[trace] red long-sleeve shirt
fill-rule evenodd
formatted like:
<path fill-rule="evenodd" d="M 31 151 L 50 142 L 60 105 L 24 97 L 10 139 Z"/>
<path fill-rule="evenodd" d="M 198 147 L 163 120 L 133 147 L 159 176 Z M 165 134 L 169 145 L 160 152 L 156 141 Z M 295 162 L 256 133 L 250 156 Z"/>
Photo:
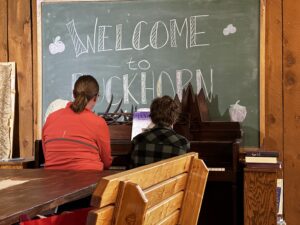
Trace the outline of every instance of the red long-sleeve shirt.
<path fill-rule="evenodd" d="M 100 171 L 110 166 L 112 161 L 110 145 L 110 136 L 108 127 L 104 119 L 96 115 L 87 109 L 78 114 L 73 112 L 70 107 L 71 103 L 69 103 L 66 107 L 50 114 L 43 128 L 42 134 L 42 138 L 45 161 L 45 169 L 59 169 L 82 170 L 98 170 Z"/>

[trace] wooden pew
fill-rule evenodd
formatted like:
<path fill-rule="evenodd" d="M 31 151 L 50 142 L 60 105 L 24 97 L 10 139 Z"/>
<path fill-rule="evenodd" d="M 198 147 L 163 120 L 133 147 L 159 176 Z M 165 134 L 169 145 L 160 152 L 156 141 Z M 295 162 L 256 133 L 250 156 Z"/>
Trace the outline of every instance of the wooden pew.
<path fill-rule="evenodd" d="M 171 225 L 175 224 L 190 225 L 196 225 L 197 223 L 208 175 L 208 169 L 202 160 L 198 159 L 198 153 L 190 153 L 158 162 L 123 172 L 103 178 L 99 182 L 93 195 L 91 205 L 96 208 L 88 213 L 87 225 L 108 225 L 112 224 L 119 225 L 130 225 L 134 224 L 143 225 Z"/>

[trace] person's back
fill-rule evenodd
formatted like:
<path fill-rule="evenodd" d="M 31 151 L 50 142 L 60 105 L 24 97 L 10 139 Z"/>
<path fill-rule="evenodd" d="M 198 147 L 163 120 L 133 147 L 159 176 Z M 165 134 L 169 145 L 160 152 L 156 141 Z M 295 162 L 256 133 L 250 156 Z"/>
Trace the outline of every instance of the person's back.
<path fill-rule="evenodd" d="M 133 138 L 132 142 L 133 144 L 133 150 L 131 156 L 133 167 L 141 166 L 158 161 L 186 153 L 190 147 L 189 141 L 184 137 L 178 134 L 172 129 L 172 125 L 176 122 L 179 114 L 179 107 L 174 100 L 167 96 L 162 96 L 164 97 L 154 99 L 151 105 L 150 110 L 150 116 L 152 121 L 155 125 L 153 128 L 140 134 Z"/>
<path fill-rule="evenodd" d="M 188 140 L 184 137 L 176 133 L 172 128 L 160 126 L 156 126 L 151 129 L 136 136 L 132 141 L 133 145 L 132 160 L 135 167 L 144 165 L 159 161 L 165 159 L 183 154 L 185 154 L 189 148 L 189 144 Z"/>
<path fill-rule="evenodd" d="M 43 128 L 43 145 L 45 160 L 45 169 L 59 169 L 82 170 L 98 170 L 100 171 L 110 166 L 112 160 L 111 155 L 109 130 L 107 125 L 103 118 L 96 116 L 91 110 L 95 105 L 99 89 L 97 89 L 92 93 L 90 98 L 85 98 L 85 104 L 81 105 L 80 109 L 77 112 L 76 99 L 76 95 L 78 99 L 78 94 L 76 91 L 76 84 L 75 82 L 74 95 L 75 99 L 74 102 L 70 102 L 66 107 L 50 114 Z M 78 79 L 80 83 L 84 79 L 88 80 L 91 76 L 87 78 L 83 77 Z M 81 95 L 85 95 L 89 93 L 81 93 Z"/>

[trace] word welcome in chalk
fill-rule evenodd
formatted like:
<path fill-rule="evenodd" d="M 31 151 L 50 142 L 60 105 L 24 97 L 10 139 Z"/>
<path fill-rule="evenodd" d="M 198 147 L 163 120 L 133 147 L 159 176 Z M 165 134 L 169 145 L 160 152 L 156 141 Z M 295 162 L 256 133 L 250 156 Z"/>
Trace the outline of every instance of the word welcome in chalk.
<path fill-rule="evenodd" d="M 180 100 L 182 99 L 182 94 L 189 82 L 192 82 L 196 88 L 197 93 L 199 93 L 202 87 L 203 89 L 208 101 L 211 102 L 213 94 L 213 70 L 211 67 L 209 76 L 210 78 L 208 86 L 200 69 L 196 69 L 195 73 L 188 69 L 177 69 L 175 72 L 175 82 L 172 78 L 174 76 L 165 71 L 161 71 L 157 76 L 153 70 L 145 71 L 128 73 L 121 75 L 113 75 L 106 79 L 102 78 L 98 80 L 103 91 L 101 95 L 100 103 L 104 101 L 110 102 L 113 92 L 114 94 L 114 98 L 113 105 L 118 105 L 122 98 L 124 104 L 134 104 L 138 105 L 142 104 L 147 105 L 156 97 L 163 96 L 167 90 L 169 95 L 173 95 L 177 94 Z M 75 82 L 83 73 L 72 74 L 72 87 Z M 140 93 L 136 91 L 136 85 L 139 85 Z M 119 100 L 115 94 L 121 91 Z M 166 90 L 163 89 L 167 87 L 170 87 Z M 147 99 L 151 99 L 149 103 Z"/>
<path fill-rule="evenodd" d="M 177 19 L 172 19 L 167 22 L 159 20 L 150 24 L 146 21 L 138 21 L 130 33 L 131 39 L 130 37 L 131 43 L 123 43 L 124 39 L 123 24 L 116 24 L 115 26 L 107 25 L 98 25 L 98 18 L 95 19 L 93 36 L 86 35 L 86 44 L 84 44 L 77 31 L 74 19 L 67 23 L 66 26 L 71 37 L 75 52 L 76 57 L 78 57 L 82 54 L 92 52 L 92 53 L 110 51 L 123 51 L 136 50 L 141 51 L 149 48 L 156 49 L 160 49 L 166 46 L 174 48 L 178 48 L 178 38 L 185 38 L 185 48 L 190 48 L 208 46 L 211 44 L 207 43 L 201 43 L 200 35 L 204 35 L 206 31 L 198 31 L 200 20 L 207 17 L 210 15 L 197 15 L 184 18 L 183 22 L 179 26 Z M 107 40 L 114 38 L 114 46 L 107 46 Z M 111 33 L 112 29 L 115 30 L 114 37 L 111 37 L 107 34 Z M 142 35 L 147 31 L 148 35 Z M 144 40 L 148 38 L 148 40 Z"/>

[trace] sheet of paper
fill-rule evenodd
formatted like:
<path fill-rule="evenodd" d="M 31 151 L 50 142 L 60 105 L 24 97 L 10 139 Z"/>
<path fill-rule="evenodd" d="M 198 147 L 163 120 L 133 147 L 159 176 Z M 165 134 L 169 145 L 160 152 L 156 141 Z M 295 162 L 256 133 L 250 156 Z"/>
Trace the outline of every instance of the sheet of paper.
<path fill-rule="evenodd" d="M 141 112 L 135 112 L 133 115 L 132 130 L 131 139 L 132 139 L 137 135 L 144 131 L 143 129 L 147 128 L 151 123 L 150 112 L 147 112 L 143 111 Z"/>
<path fill-rule="evenodd" d="M 17 185 L 25 183 L 29 181 L 30 180 L 15 180 L 7 179 L 5 180 L 0 180 L 0 190 L 4 190 L 3 189 L 11 187 Z"/>

